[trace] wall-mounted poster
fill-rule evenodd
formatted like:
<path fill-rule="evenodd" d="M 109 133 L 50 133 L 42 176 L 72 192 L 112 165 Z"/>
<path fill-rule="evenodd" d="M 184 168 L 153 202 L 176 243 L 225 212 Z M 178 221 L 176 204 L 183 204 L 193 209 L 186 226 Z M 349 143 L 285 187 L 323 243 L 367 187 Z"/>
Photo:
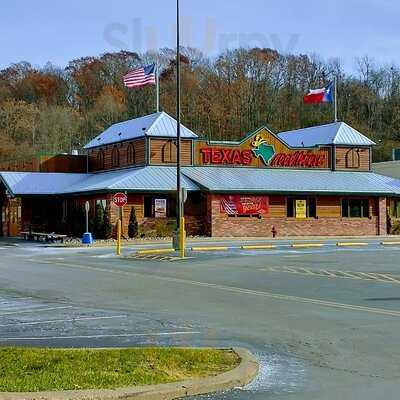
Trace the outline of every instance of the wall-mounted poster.
<path fill-rule="evenodd" d="M 165 218 L 167 215 L 167 200 L 165 199 L 156 199 L 154 200 L 155 212 L 155 217 L 158 218 Z"/>
<path fill-rule="evenodd" d="M 305 200 L 297 200 L 295 201 L 296 213 L 296 218 L 302 219 L 307 218 L 307 201 Z"/>
<path fill-rule="evenodd" d="M 268 212 L 269 200 L 268 196 L 239 195 L 231 195 L 229 196 L 222 196 L 220 202 L 220 212 L 225 213 L 229 215 L 255 215 Z"/>

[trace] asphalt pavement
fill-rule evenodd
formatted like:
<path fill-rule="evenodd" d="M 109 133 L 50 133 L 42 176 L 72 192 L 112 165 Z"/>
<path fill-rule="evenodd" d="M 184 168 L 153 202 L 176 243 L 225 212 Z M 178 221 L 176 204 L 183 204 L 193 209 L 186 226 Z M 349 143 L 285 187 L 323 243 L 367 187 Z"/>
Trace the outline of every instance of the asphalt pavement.
<path fill-rule="evenodd" d="M 228 251 L 189 253 L 186 260 L 147 258 L 116 258 L 112 248 L 53 248 L 25 242 L 0 242 L 0 345 L 24 345 L 64 347 L 161 345 L 182 346 L 243 346 L 254 352 L 262 363 L 259 377 L 246 388 L 202 398 L 222 399 L 398 399 L 400 390 L 400 246 L 382 247 L 376 239 L 367 247 L 337 248 L 332 240 L 323 248 L 291 249 L 286 241 L 278 242 L 278 249 L 246 251 L 236 248 Z M 134 252 L 133 247 L 124 249 L 124 257 Z"/>

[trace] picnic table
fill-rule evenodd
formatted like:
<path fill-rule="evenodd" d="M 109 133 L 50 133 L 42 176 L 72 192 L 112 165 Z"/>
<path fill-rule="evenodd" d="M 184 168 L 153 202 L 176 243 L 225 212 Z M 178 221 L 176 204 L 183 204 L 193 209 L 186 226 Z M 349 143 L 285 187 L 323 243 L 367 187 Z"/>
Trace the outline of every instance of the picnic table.
<path fill-rule="evenodd" d="M 53 242 L 59 241 L 63 243 L 65 238 L 67 238 L 67 235 L 61 234 L 57 234 L 53 232 L 51 233 L 39 232 L 27 231 L 23 231 L 19 233 L 23 236 L 24 240 L 43 241 L 50 242 L 55 243 Z"/>

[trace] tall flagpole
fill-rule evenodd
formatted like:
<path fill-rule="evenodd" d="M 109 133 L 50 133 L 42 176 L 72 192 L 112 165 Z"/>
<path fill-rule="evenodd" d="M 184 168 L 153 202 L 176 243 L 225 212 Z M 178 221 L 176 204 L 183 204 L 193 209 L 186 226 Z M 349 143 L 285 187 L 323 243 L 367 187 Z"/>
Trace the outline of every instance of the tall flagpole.
<path fill-rule="evenodd" d="M 334 81 L 334 122 L 338 122 L 337 109 L 337 77 L 335 74 Z"/>
<path fill-rule="evenodd" d="M 177 133 L 177 193 L 176 197 L 177 201 L 177 241 L 180 257 L 183 258 L 185 254 L 185 242 L 184 223 L 183 206 L 181 186 L 181 122 L 180 87 L 181 82 L 180 79 L 180 19 L 179 0 L 176 0 L 176 47 L 176 107 Z"/>
<path fill-rule="evenodd" d="M 157 61 L 156 66 L 156 108 L 157 114 L 160 110 L 160 92 L 159 75 L 159 66 Z"/>

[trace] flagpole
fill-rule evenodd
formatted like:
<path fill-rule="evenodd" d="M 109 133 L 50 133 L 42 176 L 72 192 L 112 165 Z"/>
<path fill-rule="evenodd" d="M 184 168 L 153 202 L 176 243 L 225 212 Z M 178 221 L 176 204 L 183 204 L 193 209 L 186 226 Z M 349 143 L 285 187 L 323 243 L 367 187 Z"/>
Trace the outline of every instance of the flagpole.
<path fill-rule="evenodd" d="M 338 121 L 337 110 L 337 77 L 335 74 L 334 81 L 334 122 L 336 122 Z"/>
<path fill-rule="evenodd" d="M 157 61 L 156 66 L 156 109 L 157 113 L 160 112 L 160 93 L 159 76 L 159 66 Z"/>
<path fill-rule="evenodd" d="M 181 123 L 180 125 L 181 117 L 181 108 L 180 99 L 181 91 L 180 62 L 180 17 L 179 0 L 176 0 L 176 51 L 176 109 L 177 131 L 177 167 L 176 171 L 177 175 L 177 192 L 176 196 L 177 202 L 177 242 L 180 257 L 184 259 L 185 253 L 185 243 L 184 220 L 184 213 L 181 183 Z"/>

